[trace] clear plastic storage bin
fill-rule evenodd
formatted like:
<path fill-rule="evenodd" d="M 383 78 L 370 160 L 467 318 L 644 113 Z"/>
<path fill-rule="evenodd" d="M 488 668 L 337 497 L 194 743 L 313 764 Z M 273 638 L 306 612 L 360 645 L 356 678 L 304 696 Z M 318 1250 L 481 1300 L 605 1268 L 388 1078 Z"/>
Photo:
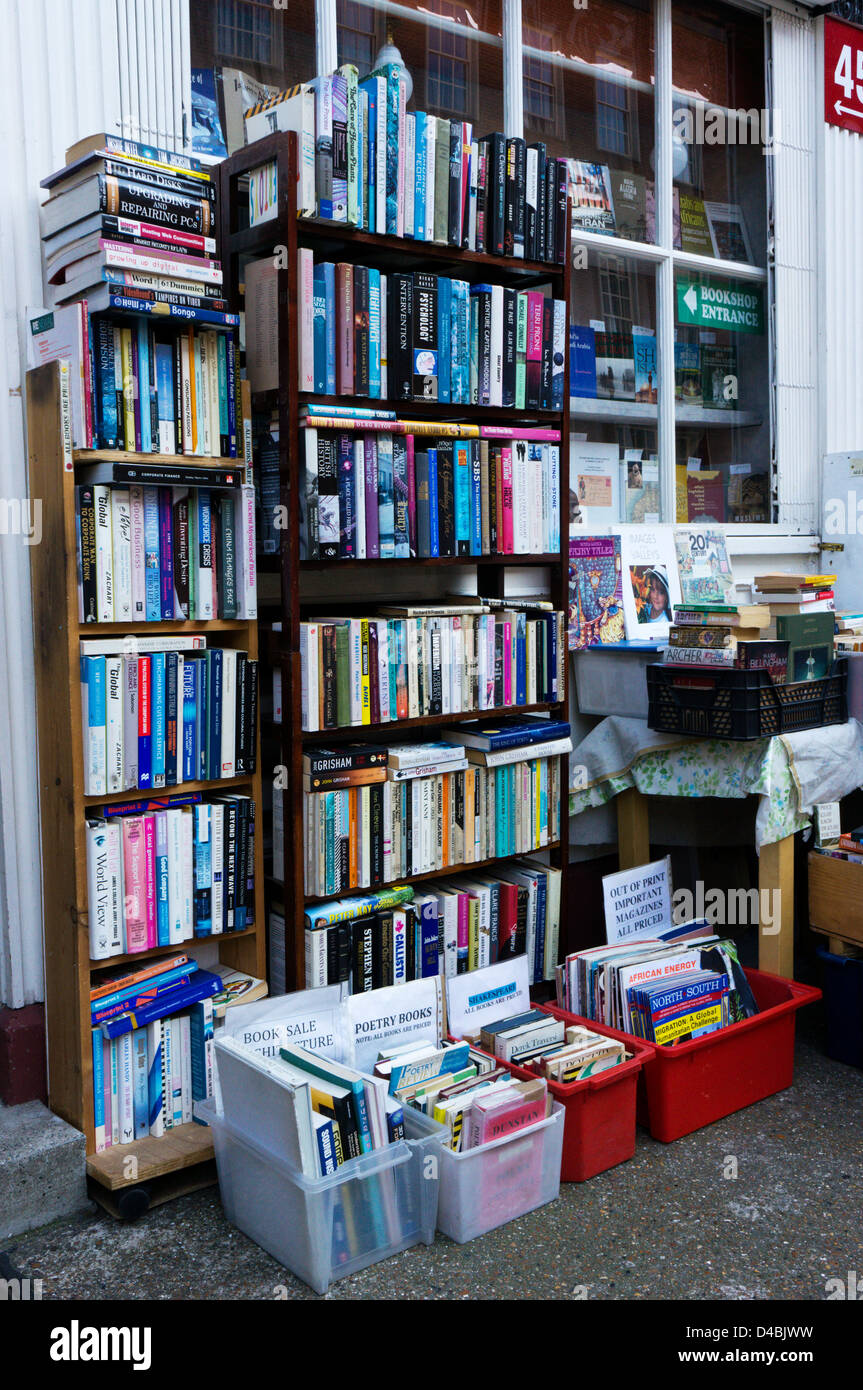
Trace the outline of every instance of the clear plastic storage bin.
<path fill-rule="evenodd" d="M 213 1099 L 196 1103 L 196 1116 L 211 1126 L 222 1201 L 228 1220 L 321 1295 L 332 1282 L 419 1243 L 433 1243 L 438 1206 L 441 1142 L 447 1134 L 443 1126 L 418 1112 L 405 1109 L 405 1140 L 349 1161 L 334 1174 L 315 1179 L 304 1176 L 259 1141 L 245 1136 L 217 1111 Z"/>
<path fill-rule="evenodd" d="M 555 1101 L 547 1119 L 509 1136 L 457 1154 L 445 1146 L 441 1151 L 440 1193 L 437 1224 L 440 1231 L 458 1243 L 464 1243 L 556 1199 L 559 1195 L 564 1127 L 564 1108 Z"/>

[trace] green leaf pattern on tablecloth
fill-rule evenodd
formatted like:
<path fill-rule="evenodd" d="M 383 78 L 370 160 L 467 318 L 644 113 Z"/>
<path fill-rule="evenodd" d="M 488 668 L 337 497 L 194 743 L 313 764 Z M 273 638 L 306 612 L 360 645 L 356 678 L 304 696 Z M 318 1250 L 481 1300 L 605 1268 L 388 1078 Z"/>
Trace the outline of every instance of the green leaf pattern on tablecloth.
<path fill-rule="evenodd" d="M 570 815 L 576 815 L 587 808 L 605 804 L 627 788 L 635 786 L 645 795 L 739 799 L 758 794 L 762 799 L 757 822 L 757 844 L 771 843 L 808 826 L 810 820 L 799 812 L 797 794 L 785 748 L 779 738 L 740 742 L 701 740 L 670 748 L 650 750 L 637 757 L 626 771 L 570 795 Z M 572 758 L 573 764 L 578 762 L 577 749 Z"/>

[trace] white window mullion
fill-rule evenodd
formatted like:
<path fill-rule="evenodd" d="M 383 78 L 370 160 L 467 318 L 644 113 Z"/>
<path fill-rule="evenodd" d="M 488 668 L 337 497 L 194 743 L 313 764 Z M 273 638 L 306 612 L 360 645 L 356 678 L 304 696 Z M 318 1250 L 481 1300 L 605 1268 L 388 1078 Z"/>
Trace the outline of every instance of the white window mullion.
<path fill-rule="evenodd" d="M 316 68 L 318 75 L 334 72 L 338 65 L 337 42 L 337 21 L 336 0 L 315 0 Z"/>
<path fill-rule="evenodd" d="M 502 22 L 503 38 L 503 86 L 504 132 L 509 138 L 524 137 L 522 22 L 522 0 L 503 0 Z"/>
<path fill-rule="evenodd" d="M 671 0 L 655 0 L 655 128 L 656 221 L 657 243 L 664 253 L 657 266 L 657 359 L 659 383 L 658 396 L 658 449 L 660 466 L 662 518 L 664 522 L 676 522 L 674 360 L 674 267 L 672 257 L 673 231 L 672 203 L 673 195 L 672 144 L 673 129 Z"/>

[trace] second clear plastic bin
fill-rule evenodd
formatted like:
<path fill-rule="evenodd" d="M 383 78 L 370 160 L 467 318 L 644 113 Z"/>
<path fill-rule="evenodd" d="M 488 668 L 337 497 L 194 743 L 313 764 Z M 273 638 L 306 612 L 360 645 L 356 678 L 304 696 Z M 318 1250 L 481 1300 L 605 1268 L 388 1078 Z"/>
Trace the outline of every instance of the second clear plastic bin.
<path fill-rule="evenodd" d="M 555 1101 L 550 1115 L 544 1120 L 510 1136 L 458 1153 L 444 1147 L 439 1158 L 441 1169 L 437 1225 L 440 1231 L 458 1243 L 464 1243 L 556 1199 L 559 1195 L 564 1127 L 564 1108 Z"/>

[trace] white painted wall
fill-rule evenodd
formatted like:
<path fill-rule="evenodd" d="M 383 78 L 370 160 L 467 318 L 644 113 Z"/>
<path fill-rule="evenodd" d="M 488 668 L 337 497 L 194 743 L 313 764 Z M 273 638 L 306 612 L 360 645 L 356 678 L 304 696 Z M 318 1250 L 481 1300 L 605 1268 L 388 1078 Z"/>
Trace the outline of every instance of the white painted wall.
<path fill-rule="evenodd" d="M 187 0 L 7 0 L 3 7 L 2 82 L 0 86 L 0 148 L 3 152 L 3 194 L 0 209 L 0 499 L 22 499 L 27 493 L 23 398 L 25 309 L 43 303 L 38 215 L 41 179 L 64 164 L 66 147 L 85 135 L 108 130 L 146 141 L 182 145 L 182 102 L 188 107 L 189 65 Z M 16 1008 L 43 998 L 42 925 L 34 679 L 28 549 L 18 536 L 0 535 L 0 1003 Z"/>

